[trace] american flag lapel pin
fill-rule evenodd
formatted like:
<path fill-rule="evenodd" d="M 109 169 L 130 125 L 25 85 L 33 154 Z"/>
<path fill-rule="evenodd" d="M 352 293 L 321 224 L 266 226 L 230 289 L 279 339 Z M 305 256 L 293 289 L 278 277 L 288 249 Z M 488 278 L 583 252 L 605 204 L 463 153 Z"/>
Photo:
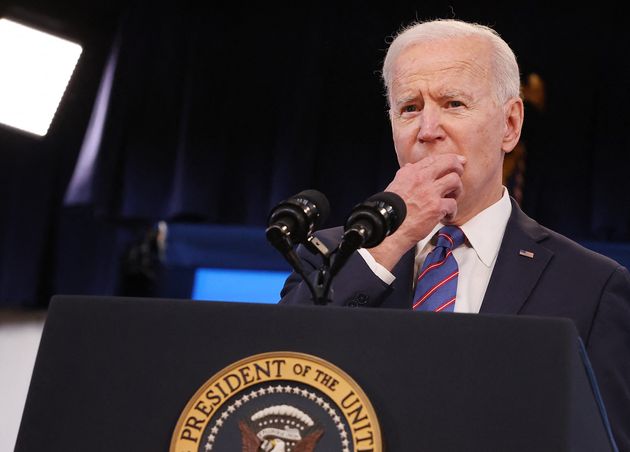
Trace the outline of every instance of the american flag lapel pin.
<path fill-rule="evenodd" d="M 530 251 L 521 249 L 519 252 L 519 255 L 522 256 L 532 259 L 534 258 L 534 253 Z"/>

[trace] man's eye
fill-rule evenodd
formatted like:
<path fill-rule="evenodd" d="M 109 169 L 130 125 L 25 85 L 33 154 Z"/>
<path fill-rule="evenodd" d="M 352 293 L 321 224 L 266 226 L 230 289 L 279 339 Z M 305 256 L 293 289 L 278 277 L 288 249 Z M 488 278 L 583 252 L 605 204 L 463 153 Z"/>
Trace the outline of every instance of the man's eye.
<path fill-rule="evenodd" d="M 452 100 L 448 102 L 447 105 L 450 108 L 456 108 L 465 106 L 463 102 L 456 100 Z"/>
<path fill-rule="evenodd" d="M 403 106 L 402 113 L 406 113 L 413 112 L 417 111 L 417 107 L 414 105 L 408 105 L 404 107 Z"/>

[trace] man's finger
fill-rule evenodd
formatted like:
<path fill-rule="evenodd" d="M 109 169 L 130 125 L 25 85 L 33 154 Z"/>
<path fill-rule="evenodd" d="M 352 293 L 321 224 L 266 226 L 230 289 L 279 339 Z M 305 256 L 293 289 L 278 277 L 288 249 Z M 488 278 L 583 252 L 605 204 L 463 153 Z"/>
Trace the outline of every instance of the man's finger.
<path fill-rule="evenodd" d="M 411 169 L 420 173 L 427 173 L 432 177 L 436 179 L 450 172 L 455 172 L 460 175 L 463 174 L 466 158 L 457 154 L 449 153 L 447 154 L 439 154 L 426 157 L 411 165 Z"/>
<path fill-rule="evenodd" d="M 463 190 L 463 186 L 462 181 L 460 175 L 454 172 L 450 172 L 435 181 L 435 184 L 437 192 L 440 197 L 458 198 Z"/>

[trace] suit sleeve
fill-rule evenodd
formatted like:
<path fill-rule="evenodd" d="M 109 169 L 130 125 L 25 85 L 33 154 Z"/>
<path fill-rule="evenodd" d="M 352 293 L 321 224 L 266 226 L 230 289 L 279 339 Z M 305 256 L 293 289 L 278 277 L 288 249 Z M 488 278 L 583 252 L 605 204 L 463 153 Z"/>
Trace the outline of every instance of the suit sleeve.
<path fill-rule="evenodd" d="M 587 350 L 595 372 L 612 428 L 614 437 L 621 452 L 630 452 L 630 273 L 623 267 L 618 267 L 609 279 L 604 288 L 593 323 L 587 344 Z"/>
<path fill-rule="evenodd" d="M 363 258 L 356 251 L 334 279 L 332 285 L 331 305 L 340 306 L 379 306 L 391 291 L 391 287 L 380 279 L 369 267 Z M 314 304 L 312 297 L 308 287 L 297 273 L 293 272 L 286 281 L 281 293 L 280 303 L 293 305 L 306 304 Z M 312 278 L 322 263 L 321 258 L 310 253 L 303 247 L 299 245 L 297 252 L 304 265 L 307 274 Z"/>

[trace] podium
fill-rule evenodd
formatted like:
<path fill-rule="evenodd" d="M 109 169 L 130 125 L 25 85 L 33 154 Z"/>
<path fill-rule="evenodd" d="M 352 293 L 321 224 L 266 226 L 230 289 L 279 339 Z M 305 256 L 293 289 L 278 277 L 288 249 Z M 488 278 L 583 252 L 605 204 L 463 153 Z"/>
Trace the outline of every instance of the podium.
<path fill-rule="evenodd" d="M 296 352 L 315 356 L 338 367 L 357 383 L 371 403 L 378 418 L 384 451 L 439 451 L 614 451 L 593 386 L 579 351 L 579 340 L 572 322 L 562 319 L 489 315 L 423 313 L 399 310 L 325 307 L 303 307 L 155 299 L 57 296 L 52 300 L 39 349 L 15 451 L 130 450 L 167 451 L 180 416 L 195 393 L 217 372 L 249 356 L 272 352 Z M 314 451 L 336 452 L 317 446 Z M 240 445 L 227 450 L 243 451 Z"/>

